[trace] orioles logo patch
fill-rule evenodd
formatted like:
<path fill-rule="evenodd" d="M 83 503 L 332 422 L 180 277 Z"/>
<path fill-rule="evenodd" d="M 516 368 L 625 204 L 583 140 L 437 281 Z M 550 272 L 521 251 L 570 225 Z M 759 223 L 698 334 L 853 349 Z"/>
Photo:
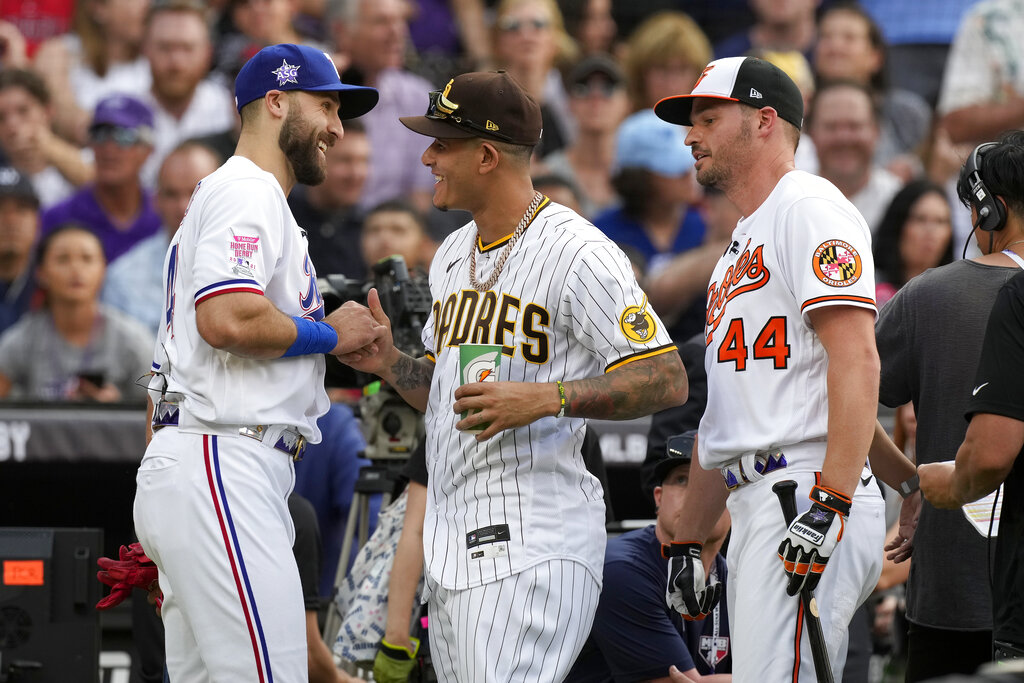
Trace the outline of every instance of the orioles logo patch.
<path fill-rule="evenodd" d="M 628 306 L 620 316 L 620 328 L 627 339 L 640 343 L 645 343 L 652 339 L 657 331 L 655 319 L 647 310 L 647 301 L 645 297 L 640 306 Z"/>
<path fill-rule="evenodd" d="M 818 279 L 830 286 L 837 287 L 846 287 L 854 284 L 860 279 L 862 272 L 862 262 L 858 251 L 850 244 L 841 240 L 829 240 L 819 245 L 814 252 L 812 259 L 813 270 Z"/>

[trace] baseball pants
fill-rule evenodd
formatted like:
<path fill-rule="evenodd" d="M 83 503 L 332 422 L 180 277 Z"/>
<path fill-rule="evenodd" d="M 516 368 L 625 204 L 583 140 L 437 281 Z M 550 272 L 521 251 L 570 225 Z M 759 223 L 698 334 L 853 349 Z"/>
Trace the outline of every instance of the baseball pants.
<path fill-rule="evenodd" d="M 733 680 L 739 683 L 772 681 L 815 682 L 816 678 L 807 630 L 798 618 L 800 598 L 786 594 L 787 578 L 777 552 L 787 528 L 779 502 L 771 487 L 778 480 L 791 479 L 799 483 L 796 492 L 797 514 L 803 514 L 811 505 L 808 495 L 815 482 L 815 473 L 811 471 L 793 471 L 791 467 L 770 474 L 760 481 L 742 486 L 731 492 L 727 503 L 732 519 L 732 533 L 728 555 L 728 605 L 733 647 Z M 872 477 L 867 483 L 859 483 L 843 535 L 827 565 L 815 592 L 823 631 L 835 680 L 841 680 L 847 652 L 849 623 L 856 609 L 873 591 L 881 572 L 885 531 L 884 500 Z M 824 457 L 824 443 L 802 445 L 797 448 L 819 448 Z"/>
<path fill-rule="evenodd" d="M 451 683 L 560 682 L 567 675 L 589 635 L 600 595 L 600 583 L 583 564 L 570 560 L 550 560 L 498 581 L 463 590 L 445 590 L 428 577 L 431 653 L 438 681 Z"/>
<path fill-rule="evenodd" d="M 286 503 L 294 481 L 293 463 L 287 455 L 246 437 L 190 434 L 169 426 L 156 433 L 139 468 L 134 509 L 136 532 L 143 547 L 159 568 L 159 581 L 164 594 L 162 615 L 165 627 L 166 659 L 171 681 L 195 683 L 244 681 L 274 683 L 306 682 L 308 674 L 304 605 L 298 572 L 292 550 L 294 529 Z"/>

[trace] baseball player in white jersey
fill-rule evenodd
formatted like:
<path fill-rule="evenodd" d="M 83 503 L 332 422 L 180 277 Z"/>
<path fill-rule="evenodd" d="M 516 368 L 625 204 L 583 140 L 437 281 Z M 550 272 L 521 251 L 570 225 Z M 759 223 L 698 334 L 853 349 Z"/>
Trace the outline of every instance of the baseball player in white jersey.
<path fill-rule="evenodd" d="M 823 179 L 794 169 L 793 159 L 803 115 L 801 94 L 780 69 L 760 59 L 739 57 L 717 60 L 706 67 L 691 94 L 665 99 L 654 108 L 658 117 L 692 127 L 688 135 L 699 183 L 720 187 L 744 214 L 709 283 L 705 333 L 708 400 L 696 447 L 701 467 L 691 470 L 693 496 L 681 512 L 675 542 L 671 544 L 667 600 L 687 616 L 701 618 L 717 598 L 718 588 L 706 585 L 699 557 L 692 559 L 727 500 L 733 526 L 728 556 L 730 580 L 729 609 L 733 621 L 734 681 L 816 681 L 800 600 L 795 596 L 803 585 L 816 590 L 824 635 L 836 680 L 842 677 L 850 616 L 875 586 L 881 567 L 884 527 L 882 498 L 865 464 L 876 421 L 879 364 L 874 339 L 874 288 L 869 231 L 862 217 L 834 186 Z M 797 481 L 797 516 L 788 528 L 771 485 L 784 478 Z"/>
<path fill-rule="evenodd" d="M 166 312 L 156 348 L 150 392 L 153 403 L 153 434 L 138 473 L 134 515 L 139 540 L 160 571 L 167 660 L 171 681 L 307 681 L 305 617 L 299 578 L 291 548 L 295 536 L 286 501 L 294 482 L 293 459 L 301 455 L 305 443 L 321 440 L 315 420 L 329 408 L 323 384 L 324 353 L 348 352 L 373 345 L 386 331 L 364 307 L 350 303 L 326 317 L 303 234 L 290 213 L 285 197 L 296 182 L 322 183 L 326 167 L 324 151 L 344 134 L 340 119 L 361 115 L 376 105 L 376 90 L 343 85 L 330 58 L 317 50 L 286 44 L 264 48 L 241 69 L 236 82 L 236 99 L 244 123 L 235 156 L 196 186 L 188 210 L 165 258 Z"/>
<path fill-rule="evenodd" d="M 588 635 L 599 596 L 605 539 L 603 494 L 599 482 L 585 469 L 580 452 L 586 417 L 629 418 L 681 403 L 686 397 L 685 371 L 671 341 L 634 278 L 627 258 L 590 223 L 532 189 L 528 159 L 541 134 L 540 107 L 508 73 L 461 74 L 432 95 L 427 116 L 402 118 L 408 128 L 435 139 L 422 156 L 435 175 L 435 207 L 469 209 L 475 220 L 448 237 L 435 254 L 429 274 L 434 310 L 422 333 L 427 357 L 415 360 L 384 344 L 374 357 L 359 352 L 340 358 L 387 380 L 413 405 L 426 411 L 428 494 L 423 536 L 426 580 L 431 616 L 431 653 L 441 681 L 561 681 L 568 672 Z M 470 343 L 500 346 L 497 381 L 461 381 L 460 348 Z"/>

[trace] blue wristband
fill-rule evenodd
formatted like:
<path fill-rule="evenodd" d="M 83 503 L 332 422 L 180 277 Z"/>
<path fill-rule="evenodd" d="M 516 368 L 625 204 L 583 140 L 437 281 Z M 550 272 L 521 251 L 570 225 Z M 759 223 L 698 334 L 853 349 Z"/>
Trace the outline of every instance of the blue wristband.
<path fill-rule="evenodd" d="M 319 354 L 328 354 L 338 345 L 338 334 L 330 325 L 322 321 L 315 322 L 301 317 L 293 317 L 296 326 L 297 334 L 295 342 L 286 350 L 282 357 L 288 357 L 300 355 Z"/>

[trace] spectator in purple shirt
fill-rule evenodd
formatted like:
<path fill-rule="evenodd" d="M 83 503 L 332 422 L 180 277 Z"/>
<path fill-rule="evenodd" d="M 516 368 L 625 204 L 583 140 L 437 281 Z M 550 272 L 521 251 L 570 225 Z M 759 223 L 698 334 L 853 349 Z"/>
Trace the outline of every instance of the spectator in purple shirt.
<path fill-rule="evenodd" d="M 109 265 L 138 242 L 158 232 L 160 228 L 160 219 L 153 206 L 152 195 L 141 186 L 140 171 L 151 152 L 154 120 L 151 110 L 139 100 L 127 95 L 113 95 L 98 103 L 89 130 L 89 143 L 95 155 L 96 178 L 94 182 L 44 212 L 42 218 L 42 234 L 46 235 L 57 225 L 72 222 L 85 226 L 99 238 Z"/>

